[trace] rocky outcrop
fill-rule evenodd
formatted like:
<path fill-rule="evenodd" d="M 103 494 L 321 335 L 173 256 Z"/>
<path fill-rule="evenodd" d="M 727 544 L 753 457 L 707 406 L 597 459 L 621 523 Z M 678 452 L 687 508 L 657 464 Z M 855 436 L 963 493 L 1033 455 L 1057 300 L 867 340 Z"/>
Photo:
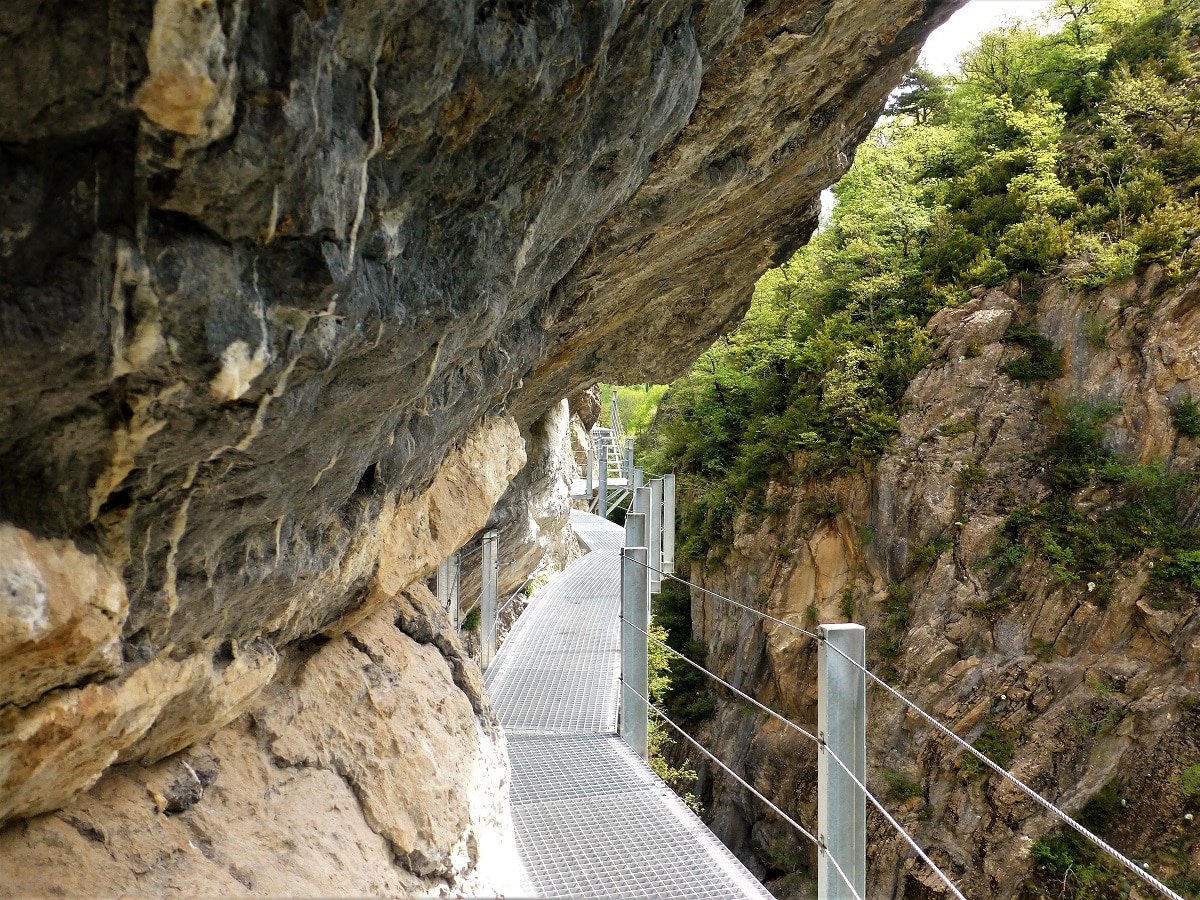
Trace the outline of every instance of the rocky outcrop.
<path fill-rule="evenodd" d="M 298 642 L 358 627 L 477 531 L 526 458 L 522 440 L 558 401 L 598 380 L 661 380 L 678 371 L 744 309 L 758 273 L 804 240 L 816 221 L 815 195 L 840 174 L 923 39 L 957 1 L 698 3 L 337 2 L 169 0 L 81 3 L 14 0 L 0 14 L 0 118 L 0 394 L 0 519 L 10 528 L 0 549 L 17 567 L 0 598 L 0 620 L 17 622 L 0 647 L 0 665 L 22 673 L 1 713 L 6 780 L 0 816 L 26 816 L 60 807 L 113 764 L 155 763 L 242 717 L 282 675 Z"/>
<path fill-rule="evenodd" d="M 970 303 L 941 311 L 928 326 L 938 342 L 933 362 L 910 385 L 898 437 L 870 478 L 847 476 L 826 484 L 772 485 L 766 508 L 788 510 L 758 522 L 741 518 L 733 551 L 714 575 L 691 569 L 703 584 L 803 627 L 852 619 L 868 625 L 868 663 L 960 735 L 1003 759 L 1012 772 L 1165 878 L 1200 871 L 1200 835 L 1187 817 L 1196 802 L 1180 786 L 1179 773 L 1200 758 L 1196 687 L 1200 680 L 1200 614 L 1194 590 L 1170 600 L 1151 590 L 1148 579 L 1159 552 L 1149 548 L 1126 558 L 1114 572 L 1066 576 L 1035 546 L 1015 563 L 997 564 L 1010 512 L 1044 503 L 1057 488 L 1046 454 L 1054 420 L 1076 403 L 1111 404 L 1105 446 L 1128 461 L 1162 464 L 1168 473 L 1196 471 L 1200 442 L 1174 428 L 1170 411 L 1183 395 L 1200 393 L 1200 280 L 1168 285 L 1154 265 L 1140 277 L 1096 291 L 1072 291 L 1051 280 L 1042 285 L 1031 327 L 1051 338 L 1064 357 L 1065 377 L 1026 385 L 1005 375 L 1003 366 L 1026 352 L 1005 338 L 1014 319 L 1029 320 L 1028 307 L 1003 290 L 979 291 Z M 873 789 L 968 896 L 1015 897 L 1045 877 L 1030 849 L 1057 823 L 1001 781 L 961 763 L 958 752 L 880 691 L 869 698 L 869 780 Z M 815 646 L 785 627 L 738 615 L 696 594 L 692 616 L 721 675 L 801 723 L 815 723 Z M 815 750 L 796 735 L 726 702 L 707 731 L 725 759 L 740 759 L 754 782 L 804 821 L 815 821 Z M 798 873 L 775 883 L 778 895 L 803 897 L 812 849 L 720 778 L 708 783 L 717 827 L 731 844 L 755 855 L 764 876 Z M 941 897 L 942 888 L 882 819 L 870 816 L 871 897 Z M 1125 500 L 1111 485 L 1093 484 L 1074 497 L 1084 521 L 1093 522 Z M 1194 489 L 1176 510 L 1186 523 L 1198 523 Z"/>
<path fill-rule="evenodd" d="M 304 641 L 280 661 L 281 672 L 253 711 L 180 754 L 153 765 L 126 764 L 115 767 L 92 788 L 60 810 L 0 832 L 0 894 L 26 895 L 52 883 L 57 893 L 77 896 L 107 894 L 411 895 L 446 889 L 471 895 L 485 892 L 522 893 L 507 802 L 508 768 L 503 739 L 474 664 L 427 623 L 446 628 L 434 598 L 418 588 L 335 638 Z"/>

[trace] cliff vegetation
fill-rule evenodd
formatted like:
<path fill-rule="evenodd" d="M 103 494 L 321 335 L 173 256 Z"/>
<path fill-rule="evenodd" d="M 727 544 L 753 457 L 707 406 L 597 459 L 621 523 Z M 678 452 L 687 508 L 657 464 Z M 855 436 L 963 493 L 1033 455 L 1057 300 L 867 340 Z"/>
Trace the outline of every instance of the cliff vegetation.
<path fill-rule="evenodd" d="M 1199 414 L 1200 379 L 1200 86 L 1196 4 L 1063 0 L 1053 31 L 1014 24 L 985 36 L 948 79 L 914 68 L 835 192 L 838 201 L 828 228 L 758 284 L 748 317 L 672 385 L 643 444 L 653 469 L 680 473 L 683 573 L 693 581 L 801 626 L 852 619 L 868 626 L 868 663 L 968 740 L 1190 897 L 1200 888 L 1200 840 L 1193 769 L 1200 759 L 1200 614 Z M 871 786 L 969 896 L 1129 897 L 1130 879 L 899 711 L 873 698 L 868 752 Z M 660 617 L 677 647 L 799 722 L 815 721 L 815 649 L 808 640 L 696 594 L 669 598 Z M 666 704 L 780 805 L 812 819 L 814 755 L 734 699 L 685 675 Z M 719 834 L 754 858 L 778 896 L 804 895 L 812 853 L 750 798 L 698 761 L 697 794 Z M 873 897 L 940 897 L 936 883 L 880 819 L 869 819 Z"/>

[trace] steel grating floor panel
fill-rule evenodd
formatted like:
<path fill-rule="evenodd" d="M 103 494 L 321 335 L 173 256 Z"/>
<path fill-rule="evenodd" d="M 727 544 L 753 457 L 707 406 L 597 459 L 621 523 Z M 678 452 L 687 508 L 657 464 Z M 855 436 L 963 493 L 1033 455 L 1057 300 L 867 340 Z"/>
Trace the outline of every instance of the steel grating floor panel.
<path fill-rule="evenodd" d="M 571 565 L 537 593 L 517 621 L 486 675 L 493 706 L 507 732 L 550 731 L 574 733 L 614 733 L 617 725 L 617 692 L 620 668 L 619 649 L 619 554 L 611 552 L 593 551 Z"/>
<path fill-rule="evenodd" d="M 573 509 L 570 513 L 570 521 L 572 529 L 580 540 L 592 551 L 609 550 L 618 552 L 622 549 L 624 532 L 622 528 L 597 515 Z"/>
<path fill-rule="evenodd" d="M 616 897 L 771 898 L 762 886 L 658 777 L 618 737 L 620 554 L 623 530 L 593 514 L 571 512 L 572 525 L 591 551 L 559 574 L 532 598 L 488 670 L 485 683 L 507 735 L 512 772 L 511 799 L 519 852 L 528 883 L 544 897 Z"/>
<path fill-rule="evenodd" d="M 511 737 L 509 747 L 513 765 L 512 802 L 519 850 L 528 879 L 543 897 L 612 897 L 767 898 L 771 896 L 680 800 L 620 739 L 610 735 L 568 736 L 524 735 Z"/>

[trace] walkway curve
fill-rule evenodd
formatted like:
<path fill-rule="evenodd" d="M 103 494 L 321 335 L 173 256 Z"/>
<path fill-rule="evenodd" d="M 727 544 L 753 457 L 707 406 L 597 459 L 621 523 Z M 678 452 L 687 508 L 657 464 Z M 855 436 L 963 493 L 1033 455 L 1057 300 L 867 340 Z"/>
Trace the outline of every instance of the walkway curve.
<path fill-rule="evenodd" d="M 772 897 L 669 788 L 616 736 L 619 682 L 620 527 L 588 513 L 571 512 L 571 525 L 589 551 L 537 592 L 513 628 L 486 675 L 488 690 L 506 733 L 513 773 L 511 798 L 519 852 L 528 883 L 543 897 L 632 897 L 768 898 Z"/>

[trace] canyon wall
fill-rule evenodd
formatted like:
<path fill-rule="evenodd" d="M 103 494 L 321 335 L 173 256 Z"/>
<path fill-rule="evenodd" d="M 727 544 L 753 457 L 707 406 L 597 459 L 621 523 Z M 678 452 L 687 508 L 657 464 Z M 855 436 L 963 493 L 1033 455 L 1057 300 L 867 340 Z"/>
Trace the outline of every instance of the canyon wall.
<path fill-rule="evenodd" d="M 239 0 L 13 0 L 0 11 L 0 568 L 0 822 L 64 810 L 5 831 L 5 892 L 49 889 L 32 875 L 50 845 L 92 855 L 143 832 L 191 874 L 162 881 L 160 856 L 134 848 L 102 868 L 111 890 L 387 892 L 470 883 L 476 810 L 453 786 L 504 794 L 494 716 L 462 669 L 455 636 L 427 603 L 400 614 L 403 593 L 482 526 L 527 459 L 526 440 L 556 403 L 596 381 L 666 381 L 744 311 L 757 275 L 803 242 L 815 224 L 818 192 L 839 176 L 927 33 L 950 14 L 957 0 L 629 2 Z M 278 795 L 284 783 L 305 783 L 326 806 L 345 810 L 376 875 L 345 881 L 266 878 L 241 824 L 217 837 L 211 822 L 276 802 L 272 816 L 304 815 L 312 842 L 329 823 Z M 408 744 L 358 747 L 360 720 L 339 731 L 297 698 L 343 691 L 433 742 L 446 733 L 444 821 L 426 822 L 387 786 Z M 357 700 L 337 715 L 367 715 Z"/>
<path fill-rule="evenodd" d="M 868 664 L 926 710 L 1161 878 L 1193 879 L 1200 870 L 1200 830 L 1194 825 L 1197 799 L 1180 773 L 1200 760 L 1200 614 L 1194 582 L 1166 589 L 1150 576 L 1171 557 L 1144 532 L 1145 545 L 1128 553 L 1114 570 L 1076 572 L 1054 543 L 1088 527 L 1114 542 L 1120 509 L 1153 504 L 1155 486 L 1200 465 L 1200 439 L 1174 427 L 1171 410 L 1188 395 L 1200 395 L 1200 279 L 1171 283 L 1154 264 L 1143 275 L 1099 290 L 1070 289 L 1058 280 L 976 292 L 970 303 L 941 311 L 929 325 L 937 343 L 933 361 L 910 384 L 897 439 L 869 476 L 844 475 L 824 483 L 772 484 L 764 516 L 739 518 L 734 549 L 720 565 L 690 567 L 699 583 L 802 627 L 854 620 L 868 628 Z M 1055 819 L 998 777 L 989 775 L 879 688 L 868 690 L 868 784 L 968 897 L 1118 896 L 1120 879 L 1084 882 L 1096 860 L 1078 854 L 1065 876 L 1035 852 L 1036 842 L 1054 838 Z M 694 594 L 693 624 L 719 674 L 800 723 L 816 727 L 816 647 L 808 637 Z M 721 758 L 741 760 L 752 781 L 804 822 L 816 822 L 815 748 L 802 737 L 728 699 L 705 728 Z M 703 787 L 723 839 L 755 858 L 778 896 L 809 896 L 813 849 L 735 786 L 705 772 Z M 944 886 L 874 811 L 868 815 L 870 897 L 944 897 Z M 1067 423 L 1102 422 L 1103 450 L 1124 466 L 1144 464 L 1132 485 L 1095 478 L 1067 488 L 1050 446 Z M 1018 321 L 1048 337 L 1063 356 L 1063 377 L 1023 382 L 1006 375 L 1006 366 L 1027 354 L 1012 337 Z M 1200 497 L 1192 483 L 1171 513 L 1193 528 L 1200 525 Z M 1047 523 L 1036 541 L 1012 530 L 1020 518 Z"/>

